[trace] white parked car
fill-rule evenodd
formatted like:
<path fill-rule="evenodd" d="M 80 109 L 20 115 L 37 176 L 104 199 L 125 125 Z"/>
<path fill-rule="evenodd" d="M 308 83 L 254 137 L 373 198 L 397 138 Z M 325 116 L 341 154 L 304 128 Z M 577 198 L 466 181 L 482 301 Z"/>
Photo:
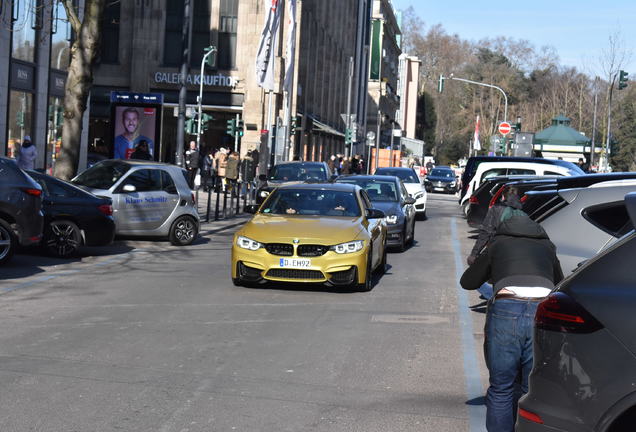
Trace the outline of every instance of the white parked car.
<path fill-rule="evenodd" d="M 416 201 L 414 205 L 416 212 L 416 216 L 421 219 L 425 219 L 426 217 L 427 192 L 423 183 L 419 178 L 416 172 L 412 168 L 402 167 L 380 167 L 375 171 L 374 175 L 385 175 L 398 177 L 403 183 L 410 197 L 414 198 Z"/>
<path fill-rule="evenodd" d="M 468 188 L 466 193 L 461 200 L 460 204 L 466 215 L 469 205 L 469 200 L 471 196 L 479 187 L 484 180 L 491 177 L 500 176 L 523 175 L 558 176 L 569 176 L 579 174 L 566 167 L 555 165 L 549 165 L 544 163 L 504 161 L 506 162 L 484 162 L 480 163 L 474 175 L 468 184 Z"/>

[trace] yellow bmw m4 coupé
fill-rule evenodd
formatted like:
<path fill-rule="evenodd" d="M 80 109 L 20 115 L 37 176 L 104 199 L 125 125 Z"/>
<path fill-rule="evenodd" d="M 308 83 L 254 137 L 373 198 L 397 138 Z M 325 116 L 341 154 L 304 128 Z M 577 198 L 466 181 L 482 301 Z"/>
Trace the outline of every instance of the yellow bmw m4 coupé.
<path fill-rule="evenodd" d="M 255 213 L 254 217 L 236 233 L 233 240 L 231 264 L 231 276 L 235 285 L 255 284 L 270 281 L 274 282 L 319 283 L 368 291 L 372 288 L 372 275 L 373 271 L 384 272 L 386 265 L 386 246 L 387 230 L 383 212 L 373 208 L 366 192 L 355 184 L 301 184 L 282 186 L 274 190 L 260 207 L 248 206 L 245 211 Z"/>

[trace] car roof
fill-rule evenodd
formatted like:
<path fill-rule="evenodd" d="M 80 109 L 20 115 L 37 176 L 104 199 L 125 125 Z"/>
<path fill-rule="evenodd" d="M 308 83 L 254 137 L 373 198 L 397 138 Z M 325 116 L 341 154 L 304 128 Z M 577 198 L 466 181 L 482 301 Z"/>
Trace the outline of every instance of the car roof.
<path fill-rule="evenodd" d="M 299 184 L 293 184 L 281 185 L 276 189 L 283 190 L 290 189 L 299 190 L 330 190 L 346 192 L 353 192 L 360 187 L 354 184 L 344 183 L 301 183 Z"/>
<path fill-rule="evenodd" d="M 132 167 L 138 167 L 142 166 L 155 167 L 159 166 L 163 167 L 182 168 L 178 166 L 171 164 L 161 162 L 141 160 L 133 160 L 111 159 L 103 160 L 98 163 L 105 165 L 128 165 Z"/>
<path fill-rule="evenodd" d="M 274 165 L 274 167 L 287 165 L 321 165 L 325 164 L 325 162 L 313 161 L 284 161 L 282 162 L 278 162 L 278 163 Z"/>
<path fill-rule="evenodd" d="M 557 178 L 557 184 L 559 189 L 567 189 L 572 188 L 587 187 L 597 183 L 615 180 L 632 179 L 636 179 L 636 172 L 622 172 L 619 173 L 590 174 L 566 177 L 561 177 Z"/>
<path fill-rule="evenodd" d="M 375 170 L 375 172 L 376 172 L 384 170 L 404 170 L 413 171 L 413 169 L 412 168 L 404 167 L 380 167 Z"/>
<path fill-rule="evenodd" d="M 547 164 L 530 161 L 485 161 L 478 166 L 477 171 L 482 171 L 486 170 L 490 168 L 514 168 L 533 167 L 539 165 L 543 167 Z M 568 169 L 567 167 L 563 167 L 558 165 L 554 165 L 551 167 L 555 168 Z"/>
<path fill-rule="evenodd" d="M 345 179 L 349 178 L 349 179 L 372 180 L 383 180 L 388 181 L 386 180 L 395 181 L 400 181 L 400 179 L 395 176 L 385 175 L 340 175 L 336 180 L 336 182 L 341 179 Z"/>
<path fill-rule="evenodd" d="M 454 169 L 449 166 L 435 166 L 434 165 L 433 170 L 436 169 L 452 170 Z"/>

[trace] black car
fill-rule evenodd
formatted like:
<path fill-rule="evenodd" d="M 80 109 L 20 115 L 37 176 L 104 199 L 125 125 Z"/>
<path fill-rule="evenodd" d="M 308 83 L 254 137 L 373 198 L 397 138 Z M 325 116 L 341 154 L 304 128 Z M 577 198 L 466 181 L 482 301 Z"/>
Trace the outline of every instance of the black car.
<path fill-rule="evenodd" d="M 69 257 L 76 253 L 80 246 L 99 246 L 111 244 L 115 234 L 115 223 L 112 216 L 112 202 L 110 198 L 96 196 L 69 183 L 41 173 L 29 171 L 29 175 L 43 188 L 44 235 L 41 244 L 49 254 L 60 257 Z"/>
<path fill-rule="evenodd" d="M 427 192 L 431 192 L 456 193 L 458 189 L 458 181 L 454 171 L 452 168 L 445 166 L 439 166 L 432 169 L 430 173 L 426 177 L 424 183 Z"/>
<path fill-rule="evenodd" d="M 18 245 L 25 246 L 38 243 L 42 239 L 43 215 L 41 210 L 42 202 L 42 188 L 30 176 L 20 169 L 13 159 L 0 157 L 0 264 L 4 263 L 10 259 Z"/>
<path fill-rule="evenodd" d="M 262 175 L 259 178 L 261 183 L 257 189 L 256 200 L 257 204 L 261 204 L 276 187 L 286 184 L 313 182 L 321 183 L 330 181 L 333 176 L 328 166 L 325 162 L 305 162 L 295 161 L 293 162 L 285 162 L 274 165 L 270 170 L 268 176 Z"/>
<path fill-rule="evenodd" d="M 414 242 L 416 213 L 414 207 L 415 199 L 410 197 L 402 181 L 394 176 L 374 175 L 370 176 L 364 175 L 345 175 L 337 178 L 336 183 L 345 183 L 356 184 L 366 191 L 374 207 L 384 212 L 387 225 L 387 246 L 397 246 L 401 252 Z"/>
<path fill-rule="evenodd" d="M 477 226 L 482 223 L 488 211 L 502 195 L 504 186 L 513 186 L 517 187 L 521 197 L 528 191 L 545 186 L 550 185 L 554 187 L 557 177 L 551 176 L 535 176 L 511 175 L 509 176 L 498 176 L 485 179 L 477 190 L 471 196 L 469 200 L 469 205 L 467 213 L 467 223 L 471 226 Z"/>

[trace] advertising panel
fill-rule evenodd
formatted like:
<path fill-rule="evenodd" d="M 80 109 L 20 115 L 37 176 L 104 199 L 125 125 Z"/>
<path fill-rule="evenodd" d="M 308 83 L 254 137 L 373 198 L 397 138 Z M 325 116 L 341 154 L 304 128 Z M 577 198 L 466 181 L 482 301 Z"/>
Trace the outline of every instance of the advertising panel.
<path fill-rule="evenodd" d="M 159 141 L 161 118 L 161 105 L 163 101 L 163 95 L 149 94 L 141 94 L 122 92 L 111 92 L 111 122 L 113 129 L 113 138 L 111 154 L 114 159 L 127 159 L 158 160 L 159 153 Z"/>

